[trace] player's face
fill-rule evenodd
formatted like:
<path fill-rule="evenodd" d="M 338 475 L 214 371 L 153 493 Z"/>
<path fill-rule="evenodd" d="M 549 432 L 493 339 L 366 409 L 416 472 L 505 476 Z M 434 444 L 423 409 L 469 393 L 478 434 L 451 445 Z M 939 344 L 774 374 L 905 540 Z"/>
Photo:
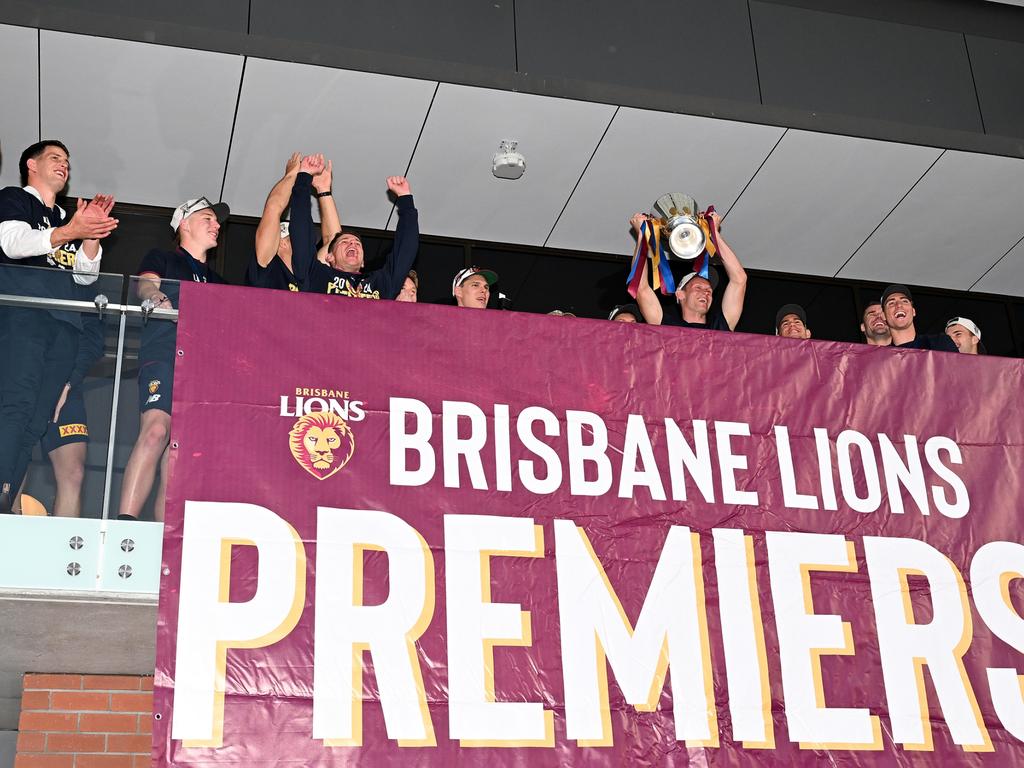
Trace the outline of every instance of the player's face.
<path fill-rule="evenodd" d="M 969 331 L 963 326 L 959 324 L 954 324 L 946 329 L 945 333 L 952 339 L 959 352 L 967 354 L 978 354 L 978 339 Z"/>
<path fill-rule="evenodd" d="M 362 270 L 364 259 L 363 246 L 360 239 L 355 235 L 346 233 L 339 237 L 328 255 L 328 264 L 334 268 L 342 271 L 355 273 Z"/>
<path fill-rule="evenodd" d="M 779 326 L 779 335 L 786 338 L 803 339 L 810 338 L 810 333 L 800 317 L 794 313 L 784 315 Z"/>
<path fill-rule="evenodd" d="M 622 312 L 615 317 L 614 320 L 616 322 L 633 323 L 637 323 L 638 321 L 636 317 L 630 313 L 626 312 Z"/>
<path fill-rule="evenodd" d="M 490 294 L 490 287 L 485 278 L 479 275 L 474 275 L 463 282 L 455 291 L 458 306 L 476 308 L 486 308 Z"/>
<path fill-rule="evenodd" d="M 694 277 L 682 288 L 681 301 L 683 307 L 699 314 L 706 314 L 711 307 L 713 290 L 709 281 L 701 277 Z"/>
<path fill-rule="evenodd" d="M 30 184 L 43 186 L 55 192 L 59 192 L 66 186 L 70 172 L 70 161 L 66 151 L 54 145 L 46 146 L 39 158 L 29 159 L 27 164 L 31 177 Z"/>
<path fill-rule="evenodd" d="M 215 247 L 220 228 L 216 215 L 212 209 L 207 208 L 189 215 L 180 226 L 189 239 L 205 251 Z"/>
<path fill-rule="evenodd" d="M 877 303 L 868 306 L 863 315 L 862 330 L 867 338 L 883 339 L 889 335 L 889 329 L 882 306 Z"/>
<path fill-rule="evenodd" d="M 886 322 L 892 330 L 903 330 L 912 327 L 916 313 L 911 301 L 905 294 L 895 293 L 887 298 L 883 308 Z"/>
<path fill-rule="evenodd" d="M 403 286 L 396 299 L 396 301 L 416 303 L 417 299 L 417 289 L 416 285 L 411 278 L 406 277 Z"/>

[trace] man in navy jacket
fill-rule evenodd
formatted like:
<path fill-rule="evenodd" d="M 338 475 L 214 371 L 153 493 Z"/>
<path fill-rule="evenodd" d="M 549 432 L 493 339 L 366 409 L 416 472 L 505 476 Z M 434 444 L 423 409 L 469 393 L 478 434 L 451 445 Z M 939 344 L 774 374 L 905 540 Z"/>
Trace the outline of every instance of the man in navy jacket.
<path fill-rule="evenodd" d="M 382 268 L 363 273 L 364 255 L 362 242 L 355 234 L 343 231 L 335 235 L 328 247 L 324 264 L 317 259 L 310 200 L 313 177 L 323 172 L 325 165 L 322 154 L 303 157 L 292 191 L 290 231 L 293 251 L 292 260 L 294 273 L 303 291 L 372 299 L 394 299 L 400 291 L 416 257 L 419 237 L 418 216 L 407 179 L 402 176 L 390 176 L 386 181 L 389 191 L 395 195 L 398 218 L 392 251 Z"/>

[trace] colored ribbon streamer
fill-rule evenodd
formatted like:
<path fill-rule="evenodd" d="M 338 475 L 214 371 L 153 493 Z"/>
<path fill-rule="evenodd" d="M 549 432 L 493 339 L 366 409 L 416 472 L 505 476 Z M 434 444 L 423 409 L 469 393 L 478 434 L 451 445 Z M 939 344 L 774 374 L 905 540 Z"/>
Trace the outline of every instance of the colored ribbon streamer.
<path fill-rule="evenodd" d="M 649 259 L 651 263 L 650 283 L 655 291 L 660 289 L 664 295 L 674 294 L 676 286 L 669 260 L 669 254 L 660 222 L 655 219 L 648 219 L 642 222 L 631 262 L 631 266 L 627 281 L 627 290 L 632 297 L 636 298 L 643 272 L 644 261 Z M 698 216 L 698 222 L 705 236 L 705 250 L 693 261 L 693 271 L 703 278 L 710 280 L 710 259 L 719 253 L 719 247 L 716 229 L 710 215 L 715 212 L 714 206 L 709 206 L 707 210 Z"/>

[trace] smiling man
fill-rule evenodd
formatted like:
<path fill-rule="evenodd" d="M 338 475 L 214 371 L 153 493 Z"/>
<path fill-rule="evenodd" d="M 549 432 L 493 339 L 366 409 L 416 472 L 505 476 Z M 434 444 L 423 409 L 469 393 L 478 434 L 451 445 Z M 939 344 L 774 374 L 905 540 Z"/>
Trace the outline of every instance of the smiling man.
<path fill-rule="evenodd" d="M 675 297 L 679 313 L 665 312 L 657 295 L 648 280 L 648 269 L 649 261 L 645 260 L 636 298 L 645 321 L 650 324 L 732 331 L 738 323 L 742 314 L 747 282 L 747 275 L 736 255 L 720 234 L 720 216 L 712 212 L 711 219 L 716 231 L 720 257 L 729 280 L 722 296 L 721 308 L 713 308 L 713 293 L 718 283 L 718 274 L 715 267 L 709 267 L 709 279 L 705 279 L 693 271 L 690 263 L 673 260 L 670 264 L 676 281 Z M 637 213 L 629 220 L 637 236 L 646 214 Z"/>
<path fill-rule="evenodd" d="M 154 508 L 154 519 L 163 521 L 167 454 L 170 426 L 176 334 L 176 324 L 166 319 L 151 318 L 143 325 L 140 352 L 138 381 L 140 413 L 139 434 L 124 472 L 118 519 L 137 519 L 154 483 L 158 465 L 160 469 L 160 484 Z M 221 224 L 229 214 L 227 204 L 210 202 L 205 196 L 181 203 L 174 211 L 170 224 L 176 235 L 179 246 L 172 251 L 153 249 L 143 258 L 138 271 L 137 294 L 143 302 L 160 309 L 178 309 L 179 281 L 222 284 L 227 282 L 207 264 L 207 252 L 216 247 Z"/>
<path fill-rule="evenodd" d="M 452 293 L 456 300 L 457 306 L 471 308 L 486 309 L 490 298 L 490 289 L 498 280 L 498 275 L 493 271 L 473 266 L 464 269 L 457 273 L 453 280 Z"/>
<path fill-rule="evenodd" d="M 958 351 L 956 346 L 950 338 L 944 334 L 918 334 L 915 325 L 916 311 L 911 293 L 908 287 L 899 283 L 888 286 L 882 293 L 881 304 L 894 347 L 934 350 L 953 352 Z"/>
<path fill-rule="evenodd" d="M 977 355 L 986 353 L 984 346 L 981 342 L 981 331 L 978 325 L 968 318 L 964 317 L 955 317 L 946 322 L 945 333 L 954 343 L 960 353 L 965 354 Z"/>
<path fill-rule="evenodd" d="M 290 227 L 293 271 L 303 291 L 370 299 L 396 299 L 417 255 L 419 234 L 418 217 L 408 181 L 404 176 L 391 176 L 386 179 L 387 190 L 394 195 L 398 218 L 392 251 L 380 269 L 364 273 L 364 251 L 361 239 L 351 232 L 338 232 L 329 243 L 323 262 L 318 259 L 312 221 L 310 198 L 314 178 L 324 172 L 327 167 L 322 154 L 302 157 L 292 190 Z"/>
<path fill-rule="evenodd" d="M 893 343 L 889 327 L 886 321 L 881 302 L 876 300 L 868 302 L 863 311 L 860 329 L 865 338 L 867 344 L 873 346 L 889 346 Z"/>
<path fill-rule="evenodd" d="M 0 292 L 49 299 L 91 299 L 92 295 L 82 295 L 83 287 L 95 283 L 103 253 L 99 241 L 109 235 L 119 224 L 110 215 L 114 202 L 111 196 L 98 195 L 88 202 L 80 198 L 71 216 L 55 202 L 69 182 L 71 167 L 68 149 L 60 140 L 44 140 L 25 148 L 18 163 L 23 187 L 6 187 L 0 193 Z M 74 368 L 83 325 L 81 315 L 74 312 L 23 307 L 0 307 L 0 512 L 10 512 L 29 463 L 33 446 L 44 436 L 59 397 Z M 18 269 L 15 264 L 36 269 Z"/>
<path fill-rule="evenodd" d="M 780 337 L 805 340 L 811 338 L 811 332 L 808 326 L 806 313 L 801 305 L 790 303 L 782 306 L 777 312 L 775 322 L 776 334 Z"/>

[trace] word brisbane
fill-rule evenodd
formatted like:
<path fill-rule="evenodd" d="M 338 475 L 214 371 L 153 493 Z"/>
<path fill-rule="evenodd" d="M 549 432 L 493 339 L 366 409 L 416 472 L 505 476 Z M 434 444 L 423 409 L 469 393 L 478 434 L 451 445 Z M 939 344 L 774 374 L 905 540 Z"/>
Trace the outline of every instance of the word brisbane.
<path fill-rule="evenodd" d="M 832 438 L 825 429 L 813 428 L 813 435 L 790 436 L 787 426 L 775 425 L 770 435 L 752 435 L 747 422 L 693 420 L 681 423 L 669 417 L 650 423 L 637 413 L 610 424 L 593 412 L 572 409 L 558 414 L 541 406 L 529 406 L 514 414 L 507 404 L 493 404 L 489 412 L 469 401 L 443 401 L 438 420 L 426 402 L 408 398 L 389 399 L 389 475 L 392 486 L 423 486 L 433 481 L 440 470 L 445 488 L 511 491 L 514 483 L 539 496 L 561 492 L 576 496 L 615 495 L 622 499 L 687 501 L 698 494 L 706 503 L 759 506 L 759 493 L 780 494 L 786 508 L 837 510 L 841 502 L 858 513 L 877 511 L 887 497 L 889 512 L 899 514 L 914 509 L 927 516 L 934 509 L 949 518 L 963 518 L 970 510 L 969 492 L 955 469 L 964 462 L 959 445 L 949 437 L 904 435 L 898 440 L 884 434 L 868 436 L 848 428 Z M 777 472 L 747 472 L 750 466 L 761 467 L 766 460 L 777 464 Z M 750 487 L 756 482 L 767 484 L 762 488 Z"/>

